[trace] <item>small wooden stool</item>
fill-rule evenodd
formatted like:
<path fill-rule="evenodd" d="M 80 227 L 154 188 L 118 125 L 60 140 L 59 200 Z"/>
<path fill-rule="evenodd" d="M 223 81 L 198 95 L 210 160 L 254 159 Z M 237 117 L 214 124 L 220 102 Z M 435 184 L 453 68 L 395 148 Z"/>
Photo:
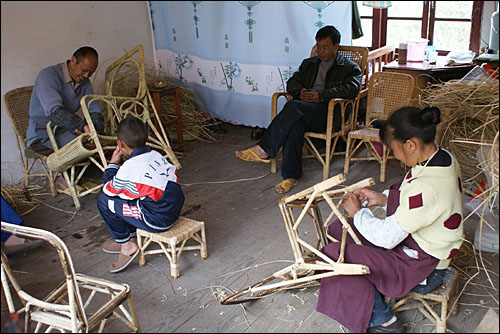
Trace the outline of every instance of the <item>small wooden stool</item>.
<path fill-rule="evenodd" d="M 151 254 L 159 254 L 164 253 L 170 262 L 171 271 L 171 275 L 174 279 L 179 277 L 178 260 L 183 250 L 200 250 L 201 259 L 207 259 L 207 254 L 206 239 L 205 235 L 204 222 L 198 221 L 181 216 L 171 228 L 165 232 L 161 233 L 154 233 L 139 229 L 137 229 L 137 240 L 140 251 L 139 256 L 139 265 L 143 267 L 146 263 L 145 256 Z M 152 241 L 160 245 L 161 249 L 145 251 Z M 184 247 L 188 239 L 193 239 L 199 243 L 199 245 Z M 181 243 L 179 247 L 177 245 Z"/>
<path fill-rule="evenodd" d="M 445 333 L 448 309 L 451 306 L 450 314 L 456 314 L 458 309 L 458 304 L 459 272 L 454 268 L 449 266 L 442 285 L 431 292 L 424 295 L 416 292 L 410 292 L 406 295 L 397 301 L 394 305 L 390 306 L 391 311 L 396 312 L 419 308 L 419 311 L 430 320 L 436 324 L 436 333 Z M 435 304 L 441 304 L 440 316 L 432 309 Z"/>

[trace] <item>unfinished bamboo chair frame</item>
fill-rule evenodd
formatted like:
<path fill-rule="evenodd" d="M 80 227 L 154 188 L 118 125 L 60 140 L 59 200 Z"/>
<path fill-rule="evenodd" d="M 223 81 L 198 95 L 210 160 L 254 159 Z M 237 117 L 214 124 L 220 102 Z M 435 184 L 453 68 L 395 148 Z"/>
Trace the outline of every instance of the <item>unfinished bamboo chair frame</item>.
<path fill-rule="evenodd" d="M 51 292 L 42 300 L 32 296 L 29 292 L 24 290 L 15 277 L 15 272 L 10 267 L 7 258 L 2 249 L 1 279 L 3 292 L 8 305 L 9 313 L 14 314 L 25 313 L 24 333 L 30 332 L 31 322 L 37 322 L 34 332 L 57 330 L 61 332 L 69 331 L 74 333 L 81 332 L 102 331 L 108 319 L 114 316 L 133 331 L 140 332 L 141 330 L 138 318 L 128 285 L 76 273 L 73 264 L 71 256 L 66 245 L 57 235 L 45 230 L 6 223 L 1 221 L 1 230 L 25 238 L 45 241 L 54 247 L 58 254 L 65 279 L 59 287 Z M 16 311 L 10 285 L 11 285 L 24 306 Z M 100 293 L 107 296 L 94 313 L 94 298 Z M 90 291 L 87 299 L 82 298 L 83 289 Z M 87 314 L 91 305 L 93 314 Z M 122 304 L 127 301 L 128 309 Z"/>
<path fill-rule="evenodd" d="M 206 241 L 205 227 L 204 222 L 195 220 L 185 217 L 180 216 L 176 223 L 167 231 L 160 233 L 155 233 L 137 229 L 137 240 L 140 251 L 139 256 L 139 266 L 146 266 L 146 255 L 157 254 L 164 254 L 170 262 L 171 277 L 175 279 L 180 276 L 179 266 L 178 264 L 180 256 L 184 250 L 199 250 L 201 258 L 204 260 L 208 257 Z M 152 242 L 159 245 L 161 249 L 154 249 L 146 250 Z M 186 246 L 186 242 L 190 239 L 194 240 L 199 244 L 190 246 Z"/>
<path fill-rule="evenodd" d="M 351 161 L 376 161 L 381 165 L 380 176 L 380 181 L 385 183 L 387 160 L 395 157 L 390 155 L 390 149 L 384 145 L 382 156 L 379 156 L 373 142 L 381 143 L 379 136 L 379 129 L 372 126 L 374 121 L 384 121 L 389 117 L 391 113 L 402 107 L 411 105 L 412 96 L 415 83 L 414 78 L 408 74 L 385 72 L 376 72 L 371 77 L 368 86 L 366 121 L 367 126 L 363 128 L 349 132 L 347 136 L 347 142 L 345 155 L 344 174 L 348 176 L 349 167 Z M 354 157 L 361 147 L 365 147 L 367 152 L 367 157 Z"/>
<path fill-rule="evenodd" d="M 335 152 L 335 148 L 340 137 L 346 141 L 346 134 L 356 128 L 358 108 L 359 108 L 360 94 L 364 93 L 365 87 L 362 86 L 354 100 L 340 98 L 330 99 L 328 106 L 326 132 L 305 132 L 306 147 L 310 153 L 303 155 L 303 158 L 316 158 L 323 166 L 323 180 L 328 180 L 331 162 L 334 155 L 344 155 L 344 152 Z M 358 64 L 361 70 L 362 77 L 365 75 L 368 55 L 368 48 L 363 47 L 345 46 L 340 46 L 339 51 L 340 54 Z M 278 99 L 281 97 L 285 97 L 288 103 L 293 97 L 286 92 L 277 92 L 272 95 L 271 114 L 271 119 L 276 118 Z M 333 132 L 333 125 L 334 111 L 337 105 L 340 105 L 341 121 L 341 128 L 337 131 Z M 320 153 L 310 138 L 316 138 L 326 141 L 325 153 Z M 277 158 L 271 159 L 271 172 L 276 174 L 277 168 Z M 317 54 L 313 46 L 310 56 L 312 57 Z M 349 116 L 346 120 L 346 112 L 349 107 L 351 111 Z"/>
<path fill-rule="evenodd" d="M 129 115 L 135 116 L 143 121 L 147 126 L 150 131 L 147 144 L 164 152 L 166 157 L 179 169 L 181 166 L 172 149 L 166 132 L 147 86 L 146 75 L 145 70 L 143 46 L 139 44 L 135 47 L 127 52 L 107 68 L 105 77 L 106 91 L 106 96 L 115 98 L 112 102 L 109 100 L 105 100 L 105 114 L 110 125 L 111 134 L 115 136 L 116 132 L 117 124 L 124 118 Z M 137 67 L 138 77 L 138 82 L 137 95 L 134 97 L 113 96 L 113 87 L 120 71 L 128 65 Z M 81 103 L 87 122 L 91 119 L 87 111 L 84 107 L 89 105 L 93 99 L 102 99 L 97 95 L 87 97 L 92 100 L 87 104 Z M 98 133 L 92 131 L 94 138 Z M 153 124 L 153 117 L 157 125 Z M 101 153 L 101 160 L 105 161 Z"/>
<path fill-rule="evenodd" d="M 30 101 L 34 86 L 28 86 L 26 87 L 21 87 L 10 91 L 5 94 L 4 99 L 7 113 L 11 121 L 15 132 L 17 145 L 18 150 L 23 169 L 24 179 L 24 185 L 29 186 L 29 177 L 47 177 L 49 185 L 50 193 L 54 198 L 57 194 L 55 184 L 55 176 L 50 168 L 46 165 L 47 157 L 34 152 L 31 148 L 28 147 L 26 134 L 29 123 L 29 111 Z M 37 161 L 39 162 L 45 174 L 39 174 L 31 173 L 31 171 Z M 29 159 L 33 159 L 31 164 Z"/>
<path fill-rule="evenodd" d="M 226 305 L 246 302 L 258 299 L 285 289 L 295 289 L 314 285 L 316 280 L 337 275 L 365 275 L 370 273 L 368 266 L 361 264 L 352 264 L 344 263 L 345 248 L 347 232 L 359 246 L 361 242 L 344 216 L 339 209 L 341 203 L 334 204 L 332 197 L 366 187 L 375 185 L 373 178 L 368 178 L 349 186 L 340 189 L 328 190 L 344 182 L 345 178 L 341 173 L 296 194 L 280 199 L 279 206 L 295 259 L 293 264 L 269 276 L 252 286 L 236 292 L 222 300 L 221 303 Z M 316 234 L 316 246 L 312 245 L 301 238 L 298 228 L 306 215 L 311 218 Z M 341 242 L 340 256 L 336 262 L 319 251 L 324 246 L 331 242 Z M 343 225 L 341 241 L 337 240 L 328 233 L 328 226 L 334 217 L 338 218 Z M 325 200 L 332 211 L 323 223 L 318 204 Z M 294 207 L 302 210 L 296 220 L 293 212 Z M 324 271 L 315 275 L 314 271 Z M 276 283 L 269 283 L 275 280 L 280 280 Z"/>

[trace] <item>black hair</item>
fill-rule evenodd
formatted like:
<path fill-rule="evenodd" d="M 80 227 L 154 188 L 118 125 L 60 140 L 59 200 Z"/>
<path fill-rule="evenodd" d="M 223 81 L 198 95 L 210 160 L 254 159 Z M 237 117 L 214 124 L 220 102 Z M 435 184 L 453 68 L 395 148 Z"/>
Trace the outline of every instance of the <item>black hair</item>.
<path fill-rule="evenodd" d="M 441 121 L 439 108 L 435 107 L 426 107 L 422 109 L 410 106 L 406 106 L 399 109 L 392 113 L 386 121 L 382 123 L 379 135 L 383 143 L 388 146 L 393 139 L 403 143 L 410 138 L 418 138 L 425 144 L 433 142 L 436 134 L 436 126 Z"/>
<path fill-rule="evenodd" d="M 322 28 L 316 33 L 315 39 L 317 40 L 321 40 L 329 37 L 331 40 L 333 45 L 338 44 L 339 44 L 341 39 L 341 35 L 339 31 L 333 26 L 329 25 Z"/>
<path fill-rule="evenodd" d="M 130 115 L 125 118 L 118 124 L 117 131 L 117 138 L 124 142 L 128 147 L 134 150 L 138 148 L 142 148 L 146 145 L 147 137 L 148 137 L 146 125 L 139 119 Z"/>
<path fill-rule="evenodd" d="M 78 62 L 82 61 L 88 53 L 89 53 L 95 56 L 96 59 L 98 59 L 98 55 L 97 51 L 93 48 L 89 46 L 83 46 L 85 47 L 81 47 L 74 52 L 73 55 L 76 58 Z"/>

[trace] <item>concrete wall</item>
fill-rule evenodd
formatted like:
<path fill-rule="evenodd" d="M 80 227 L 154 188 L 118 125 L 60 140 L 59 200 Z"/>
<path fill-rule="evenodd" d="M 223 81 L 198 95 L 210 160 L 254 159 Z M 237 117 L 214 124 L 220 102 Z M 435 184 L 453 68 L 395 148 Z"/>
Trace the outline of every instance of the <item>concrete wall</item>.
<path fill-rule="evenodd" d="M 2 184 L 16 183 L 22 181 L 23 174 L 16 143 L 14 132 L 3 101 L 5 93 L 19 87 L 33 85 L 35 77 L 42 68 L 70 59 L 75 50 L 81 46 L 88 45 L 98 50 L 100 63 L 96 72 L 91 78 L 96 94 L 104 93 L 104 77 L 107 66 L 137 44 L 143 44 L 145 55 L 145 63 L 149 65 L 154 64 L 154 51 L 148 2 L 144 1 L 17 1 L 1 1 L 1 8 L 1 144 L 1 176 Z"/>
<path fill-rule="evenodd" d="M 490 36 L 491 18 L 492 14 L 498 9 L 498 1 L 484 1 L 483 10 L 483 16 L 481 22 L 481 37 L 480 48 L 488 48 L 489 40 Z"/>

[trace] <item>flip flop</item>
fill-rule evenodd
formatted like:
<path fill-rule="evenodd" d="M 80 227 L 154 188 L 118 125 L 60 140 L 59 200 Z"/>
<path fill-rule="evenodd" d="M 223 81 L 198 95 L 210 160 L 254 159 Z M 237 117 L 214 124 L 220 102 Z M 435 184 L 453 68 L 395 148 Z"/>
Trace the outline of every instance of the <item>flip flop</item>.
<path fill-rule="evenodd" d="M 111 242 L 109 243 L 105 243 L 103 246 L 103 250 L 105 253 L 112 254 L 117 254 L 121 253 L 121 244 L 120 244 L 116 242 Z"/>
<path fill-rule="evenodd" d="M 276 184 L 275 191 L 279 194 L 283 194 L 289 192 L 292 188 L 298 184 L 298 180 L 294 182 L 293 182 L 289 180 L 282 180 L 277 186 Z M 283 188 L 285 190 L 279 190 L 279 187 Z"/>
<path fill-rule="evenodd" d="M 254 162 L 270 163 L 272 161 L 269 159 L 264 159 L 260 158 L 257 154 L 250 149 L 245 149 L 247 150 L 241 151 L 242 155 L 241 157 L 236 157 L 239 158 L 240 160 Z"/>
<path fill-rule="evenodd" d="M 121 251 L 121 244 L 116 242 L 108 242 L 110 243 L 105 243 L 103 246 L 103 250 L 105 253 L 112 254 L 119 254 Z M 129 240 L 135 241 L 133 242 L 137 243 L 137 241 L 136 237 L 133 237 Z"/>
<path fill-rule="evenodd" d="M 123 270 L 136 258 L 139 253 L 140 249 L 138 248 L 136 252 L 134 254 L 130 255 L 126 255 L 120 252 L 119 257 L 117 262 L 113 263 L 110 267 L 110 271 L 111 273 L 115 273 L 119 272 Z"/>

